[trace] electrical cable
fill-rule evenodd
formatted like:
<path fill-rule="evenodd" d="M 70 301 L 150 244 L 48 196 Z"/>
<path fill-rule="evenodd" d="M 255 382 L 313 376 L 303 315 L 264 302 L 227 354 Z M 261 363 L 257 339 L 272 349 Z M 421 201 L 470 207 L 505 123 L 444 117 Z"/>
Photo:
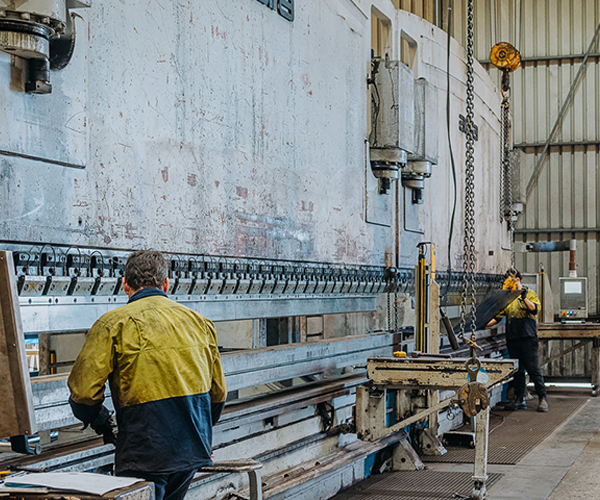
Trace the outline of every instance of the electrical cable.
<path fill-rule="evenodd" d="M 447 84 L 446 107 L 446 119 L 448 142 L 451 167 L 452 167 L 452 175 L 454 190 L 453 208 L 450 222 L 448 248 L 448 274 L 444 296 L 447 294 L 451 281 L 451 273 L 452 269 L 451 260 L 451 250 L 455 220 L 458 193 L 457 192 L 456 168 L 452 146 L 450 123 L 450 98 L 451 94 L 450 89 L 450 58 L 451 52 L 450 48 L 451 40 L 450 29 L 448 29 L 447 38 L 447 69 L 446 74 Z M 451 23 L 452 10 L 449 6 L 448 11 L 448 27 Z"/>
<path fill-rule="evenodd" d="M 498 414 L 494 412 L 490 412 L 490 417 L 495 416 L 495 417 L 499 417 L 501 418 L 501 422 L 490 430 L 489 429 L 488 437 L 494 431 L 498 428 L 502 426 L 505 422 L 505 417 L 502 415 Z"/>
<path fill-rule="evenodd" d="M 371 136 L 369 137 L 369 141 L 373 146 L 377 146 L 377 124 L 380 112 L 380 106 L 381 100 L 378 89 L 377 85 L 373 82 L 373 86 L 375 90 L 375 95 L 372 94 L 372 103 L 374 110 L 374 115 L 373 119 Z"/>

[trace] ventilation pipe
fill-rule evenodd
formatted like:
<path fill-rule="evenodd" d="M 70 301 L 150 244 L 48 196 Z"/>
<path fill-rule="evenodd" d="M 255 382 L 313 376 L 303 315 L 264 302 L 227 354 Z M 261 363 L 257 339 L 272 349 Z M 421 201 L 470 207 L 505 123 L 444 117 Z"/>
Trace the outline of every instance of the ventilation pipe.
<path fill-rule="evenodd" d="M 569 251 L 570 256 L 569 261 L 569 277 L 577 277 L 576 264 L 576 239 L 572 239 L 567 241 L 547 242 L 536 242 L 526 243 L 525 249 L 530 252 L 550 252 Z"/>

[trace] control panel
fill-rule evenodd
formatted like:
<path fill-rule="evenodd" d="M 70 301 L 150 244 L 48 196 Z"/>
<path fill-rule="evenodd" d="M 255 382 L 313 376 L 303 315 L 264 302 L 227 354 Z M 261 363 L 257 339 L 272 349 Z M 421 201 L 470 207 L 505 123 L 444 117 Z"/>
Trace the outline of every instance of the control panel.
<path fill-rule="evenodd" d="M 560 317 L 562 322 L 582 322 L 586 320 L 588 316 L 588 289 L 587 278 L 559 277 L 560 291 Z"/>

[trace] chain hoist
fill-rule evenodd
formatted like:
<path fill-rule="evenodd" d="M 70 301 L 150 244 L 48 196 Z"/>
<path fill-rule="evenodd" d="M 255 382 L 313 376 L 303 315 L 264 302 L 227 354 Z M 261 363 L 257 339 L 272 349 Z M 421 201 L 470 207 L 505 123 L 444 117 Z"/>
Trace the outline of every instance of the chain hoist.
<path fill-rule="evenodd" d="M 475 277 L 476 263 L 475 234 L 475 218 L 474 149 L 475 140 L 474 113 L 474 0 L 468 0 L 467 31 L 466 118 L 465 202 L 464 211 L 463 275 L 463 281 L 460 312 L 460 337 L 466 341 L 465 333 L 467 325 L 467 305 L 469 294 L 471 301 L 471 307 L 469 315 L 471 357 L 475 357 L 475 347 L 476 303 L 475 293 L 476 289 Z"/>
<path fill-rule="evenodd" d="M 460 327 L 460 337 L 470 345 L 470 357 L 466 363 L 466 367 L 468 374 L 468 381 L 461 389 L 458 394 L 458 403 L 467 416 L 471 417 L 488 407 L 488 398 L 486 386 L 477 380 L 481 364 L 476 355 L 476 298 L 475 294 L 476 290 L 475 207 L 474 145 L 475 141 L 473 124 L 474 118 L 474 0 L 468 0 L 467 60 L 466 113 L 467 128 L 465 173 L 466 181 L 465 193 L 463 283 L 461 302 Z M 465 332 L 467 327 L 467 305 L 470 294 L 471 309 L 469 313 L 470 339 L 466 338 Z"/>
<path fill-rule="evenodd" d="M 502 94 L 501 115 L 501 162 L 500 175 L 501 179 L 500 204 L 500 216 L 507 221 L 509 233 L 509 240 L 511 259 L 511 267 L 515 268 L 515 261 L 514 240 L 516 215 L 513 196 L 515 182 L 511 156 L 511 134 L 510 101 L 511 92 L 510 85 L 510 73 L 516 70 L 520 65 L 520 53 L 515 47 L 505 41 L 497 44 L 491 49 L 490 58 L 492 64 L 502 71 L 501 90 Z"/>

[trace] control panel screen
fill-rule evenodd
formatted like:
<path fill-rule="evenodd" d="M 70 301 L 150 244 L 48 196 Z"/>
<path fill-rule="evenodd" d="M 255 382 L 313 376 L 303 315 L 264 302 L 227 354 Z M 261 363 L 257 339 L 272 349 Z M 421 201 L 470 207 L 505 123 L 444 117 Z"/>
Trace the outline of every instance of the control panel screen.
<path fill-rule="evenodd" d="M 581 294 L 582 292 L 582 282 L 580 281 L 566 281 L 563 283 L 564 287 L 564 293 L 567 294 Z"/>

